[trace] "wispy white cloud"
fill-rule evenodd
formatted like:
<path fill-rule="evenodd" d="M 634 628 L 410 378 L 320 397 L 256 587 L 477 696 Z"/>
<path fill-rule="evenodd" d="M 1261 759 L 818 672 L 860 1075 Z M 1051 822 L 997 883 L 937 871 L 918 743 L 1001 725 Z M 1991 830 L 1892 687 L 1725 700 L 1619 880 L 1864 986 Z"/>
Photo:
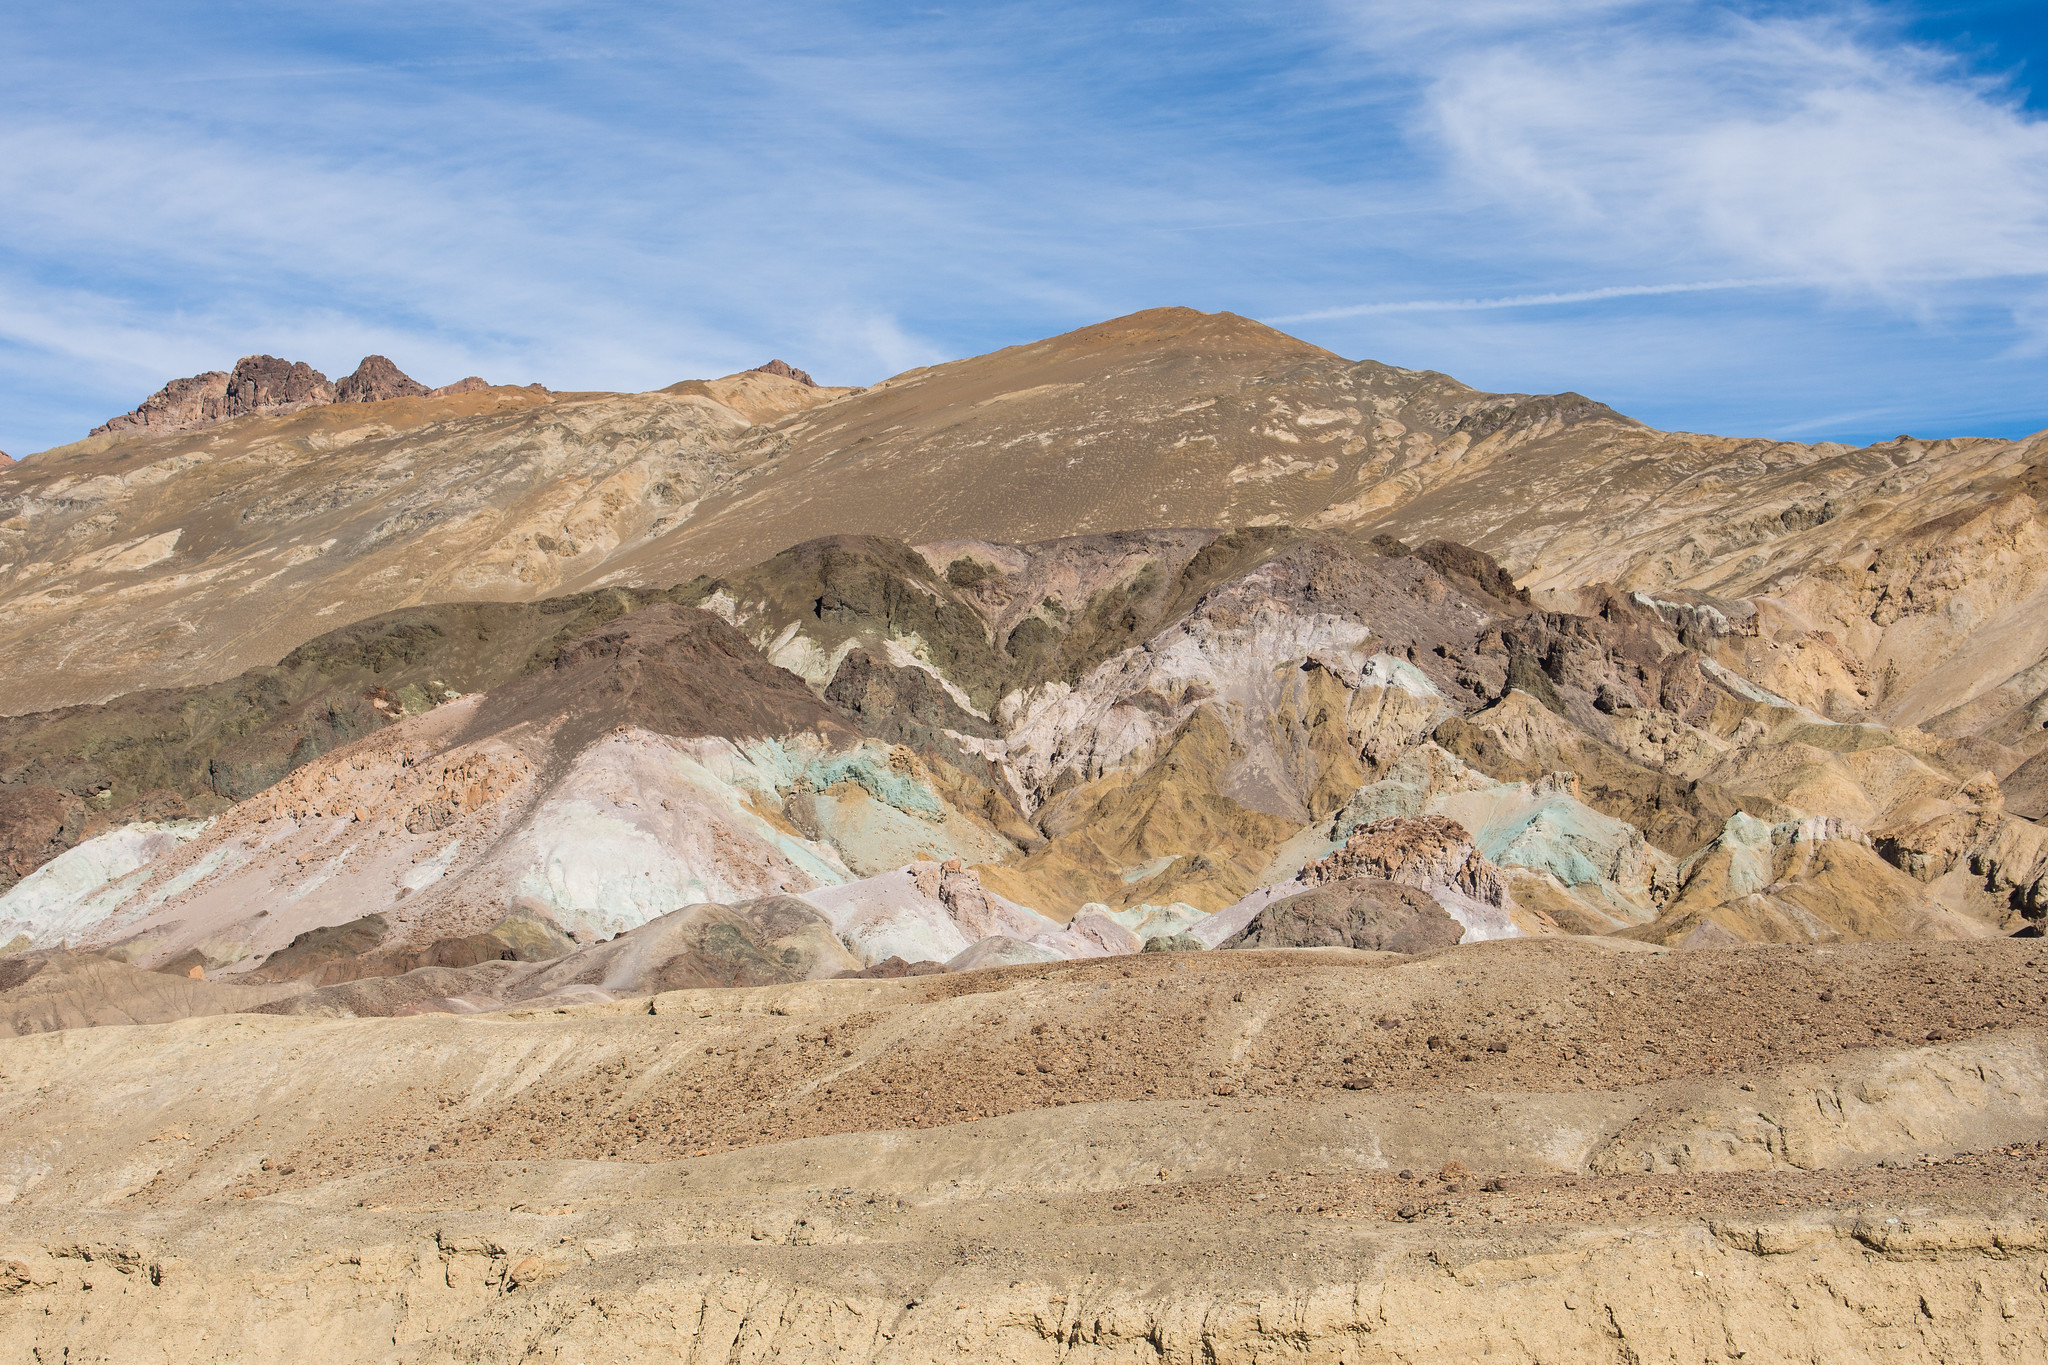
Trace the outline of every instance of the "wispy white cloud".
<path fill-rule="evenodd" d="M 1847 287 L 1921 295 L 1944 280 L 2048 273 L 2048 123 L 2027 112 L 2012 89 L 1965 71 L 1954 55 L 1907 42 L 1876 12 L 1853 9 L 1760 18 L 1728 8 L 1651 4 L 1450 6 L 1472 20 L 1453 45 L 1431 45 L 1418 54 L 1429 72 L 1419 133 L 1444 149 L 1445 173 L 1491 195 L 1553 250 L 1612 263 L 1699 262 Z M 1545 13 L 1541 27 L 1502 23 L 1509 17 Z"/>
<path fill-rule="evenodd" d="M 1392 301 L 1341 306 L 1276 317 L 1268 321 L 1284 323 L 1403 313 L 1462 312 L 1561 305 L 1666 295 L 1799 286 L 1811 282 L 1790 276 L 1762 278 L 1596 287 L 1588 289 L 1477 298 Z"/>
<path fill-rule="evenodd" d="M 1616 0 L 1406 3 L 1003 0 L 950 13 L 816 5 L 714 10 L 532 0 L 327 7 L 285 0 L 220 19 L 185 0 L 116 4 L 96 34 L 30 6 L 0 16 L 0 445 L 14 452 L 74 436 L 168 378 L 270 349 L 338 373 L 374 349 L 432 381 L 472 372 L 569 388 L 644 388 L 783 356 L 832 382 L 855 382 L 1159 303 L 1227 308 L 1290 323 L 1336 349 L 1440 368 L 1493 387 L 1581 387 L 1695 427 L 1791 424 L 1889 403 L 1909 369 L 1948 413 L 1971 382 L 2016 411 L 2048 313 L 2030 274 L 2048 260 L 2041 125 L 2006 88 L 1885 27 L 1883 14 L 1817 2 L 1794 13 Z"/>

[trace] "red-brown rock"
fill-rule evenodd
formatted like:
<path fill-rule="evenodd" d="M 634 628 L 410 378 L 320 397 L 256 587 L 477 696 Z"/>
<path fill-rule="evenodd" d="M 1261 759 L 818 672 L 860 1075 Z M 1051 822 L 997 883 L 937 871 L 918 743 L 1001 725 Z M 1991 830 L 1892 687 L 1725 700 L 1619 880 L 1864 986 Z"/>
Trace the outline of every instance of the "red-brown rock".
<path fill-rule="evenodd" d="M 1438 888 L 1455 890 L 1497 907 L 1506 902 L 1507 890 L 1503 872 L 1478 852 L 1468 831 L 1456 821 L 1438 814 L 1417 817 L 1381 819 L 1355 829 L 1342 848 L 1303 869 L 1297 879 L 1310 887 L 1364 876 L 1382 878 L 1427 891 Z"/>
<path fill-rule="evenodd" d="M 807 372 L 793 367 L 779 359 L 772 359 L 768 362 L 752 368 L 749 372 L 768 373 L 791 379 L 810 387 L 818 387 L 817 382 Z"/>
<path fill-rule="evenodd" d="M 334 401 L 335 386 L 304 362 L 293 362 L 265 355 L 242 357 L 231 373 L 212 371 L 170 382 L 132 411 L 93 429 L 92 435 L 133 431 L 169 432 L 207 425 L 248 414 L 279 415 Z"/>
<path fill-rule="evenodd" d="M 425 396 L 429 389 L 403 373 L 391 360 L 381 355 L 371 355 L 363 358 L 356 370 L 336 383 L 334 387 L 334 402 L 376 402 L 399 398 Z"/>

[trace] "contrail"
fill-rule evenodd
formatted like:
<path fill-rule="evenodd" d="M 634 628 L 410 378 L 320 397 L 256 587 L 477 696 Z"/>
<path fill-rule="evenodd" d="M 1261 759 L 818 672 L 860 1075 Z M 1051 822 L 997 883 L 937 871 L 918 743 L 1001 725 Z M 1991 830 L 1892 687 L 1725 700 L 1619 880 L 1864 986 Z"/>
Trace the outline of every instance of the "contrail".
<path fill-rule="evenodd" d="M 1640 285 L 1612 286 L 1587 290 L 1482 298 L 1403 301 L 1361 304 L 1271 318 L 1270 322 L 1283 323 L 1391 313 L 1445 311 L 1473 311 L 1575 303 L 1626 297 L 1802 285 L 1813 282 L 1799 277 L 1765 277 L 1744 279 Z"/>

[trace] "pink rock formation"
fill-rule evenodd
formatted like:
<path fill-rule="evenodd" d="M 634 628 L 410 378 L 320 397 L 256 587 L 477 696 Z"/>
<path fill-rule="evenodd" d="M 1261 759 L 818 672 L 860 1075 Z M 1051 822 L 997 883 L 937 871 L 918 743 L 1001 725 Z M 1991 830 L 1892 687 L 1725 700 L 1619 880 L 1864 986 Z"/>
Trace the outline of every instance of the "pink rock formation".
<path fill-rule="evenodd" d="M 479 391 L 492 387 L 488 382 L 477 376 L 469 376 L 451 384 L 428 390 L 427 397 L 440 397 Z"/>
<path fill-rule="evenodd" d="M 1495 907 L 1507 902 L 1507 883 L 1502 870 L 1479 854 L 1468 831 L 1456 821 L 1436 814 L 1418 817 L 1381 819 L 1355 829 L 1343 847 L 1303 869 L 1296 880 L 1312 886 L 1359 877 L 1376 877 L 1424 890 L 1456 890 Z"/>
<path fill-rule="evenodd" d="M 375 402 L 404 397 L 426 396 L 429 389 L 403 373 L 391 360 L 381 355 L 371 355 L 363 358 L 356 370 L 336 383 L 334 393 L 336 402 Z"/>

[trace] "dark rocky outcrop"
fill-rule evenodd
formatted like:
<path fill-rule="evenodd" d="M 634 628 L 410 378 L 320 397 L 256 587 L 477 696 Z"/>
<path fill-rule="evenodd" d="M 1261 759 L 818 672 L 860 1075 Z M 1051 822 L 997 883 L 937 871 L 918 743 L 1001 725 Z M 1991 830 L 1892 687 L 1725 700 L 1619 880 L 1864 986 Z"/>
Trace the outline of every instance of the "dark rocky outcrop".
<path fill-rule="evenodd" d="M 1199 938 L 1187 933 L 1154 936 L 1145 942 L 1142 953 L 1157 953 L 1183 951 L 1202 951 L 1206 946 Z"/>
<path fill-rule="evenodd" d="M 26 875 L 78 842 L 87 824 L 87 808 L 79 795 L 44 784 L 27 784 L 16 786 L 0 786 L 0 892 L 4 892 Z"/>
<path fill-rule="evenodd" d="M 303 362 L 293 362 L 266 355 L 241 358 L 230 376 L 226 389 L 227 416 L 238 416 L 257 413 L 273 415 L 334 401 L 335 389 L 323 374 Z"/>
<path fill-rule="evenodd" d="M 945 974 L 947 969 L 942 963 L 929 961 L 909 962 L 899 956 L 893 956 L 865 968 L 840 971 L 835 979 L 891 980 L 912 976 Z"/>
<path fill-rule="evenodd" d="M 170 432 L 208 425 L 244 415 L 279 415 L 335 401 L 335 386 L 305 362 L 293 362 L 266 355 L 242 357 L 231 373 L 212 371 L 170 382 L 135 409 L 93 429 L 91 435 L 137 431 Z"/>
<path fill-rule="evenodd" d="M 374 978 L 396 977 L 423 968 L 461 969 L 494 962 L 545 963 L 573 954 L 577 945 L 543 912 L 519 905 L 492 927 L 480 933 L 436 939 L 428 943 L 383 950 L 391 925 L 382 914 L 371 914 L 343 924 L 322 927 L 297 935 L 290 944 L 238 979 L 250 983 L 302 982 L 317 988 Z"/>
<path fill-rule="evenodd" d="M 1418 889 L 1377 878 L 1357 877 L 1335 882 L 1267 905 L 1237 934 L 1219 945 L 1225 949 L 1304 947 L 1342 947 L 1403 953 L 1427 952 L 1457 944 L 1464 928 L 1429 895 Z"/>
<path fill-rule="evenodd" d="M 210 371 L 191 377 L 172 380 L 131 412 L 117 417 L 93 429 L 92 435 L 139 430 L 173 431 L 220 421 L 227 415 L 225 405 L 229 376 L 226 372 Z"/>
<path fill-rule="evenodd" d="M 483 934 L 441 939 L 423 948 L 381 949 L 388 927 L 381 915 L 305 933 L 242 981 L 310 983 L 315 988 L 253 1009 L 249 1012 L 336 1017 L 365 1017 L 486 1008 L 553 997 L 595 999 L 687 989 L 750 987 L 848 975 L 856 961 L 834 937 L 829 920 L 800 899 L 778 895 L 732 905 L 700 904 L 682 907 L 605 942 L 579 947 L 539 910 L 518 908 Z M 919 963 L 911 974 L 944 970 L 940 965 Z"/>
<path fill-rule="evenodd" d="M 356 370 L 336 383 L 334 387 L 334 402 L 379 402 L 397 398 L 427 396 L 431 390 L 404 374 L 390 359 L 381 355 L 370 355 L 363 358 Z"/>
<path fill-rule="evenodd" d="M 772 359 L 768 362 L 752 368 L 749 373 L 768 373 L 791 379 L 810 387 L 818 387 L 817 382 L 811 375 L 804 371 L 791 366 L 779 359 Z"/>
<path fill-rule="evenodd" d="M 1506 882 L 1501 870 L 1480 855 L 1463 825 L 1443 815 L 1383 818 L 1354 829 L 1344 846 L 1302 870 L 1297 879 L 1310 886 L 1368 878 L 1383 879 L 1421 889 L 1438 888 L 1453 890 L 1497 906 L 1506 899 Z"/>

